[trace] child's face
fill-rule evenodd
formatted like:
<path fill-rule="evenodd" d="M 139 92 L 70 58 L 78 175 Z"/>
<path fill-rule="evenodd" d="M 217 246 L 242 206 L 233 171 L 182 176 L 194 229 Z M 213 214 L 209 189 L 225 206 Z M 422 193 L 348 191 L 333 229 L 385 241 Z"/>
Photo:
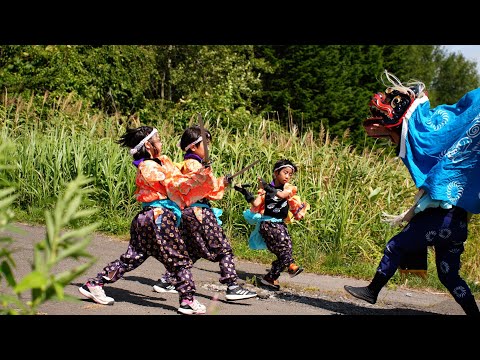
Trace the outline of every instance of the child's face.
<path fill-rule="evenodd" d="M 191 147 L 191 151 L 198 156 L 203 159 L 205 158 L 205 154 L 204 141 L 202 140 L 201 142 Z M 210 140 L 208 138 L 207 141 L 207 146 L 211 145 L 210 144 Z"/>
<path fill-rule="evenodd" d="M 287 183 L 293 177 L 294 171 L 290 167 L 286 167 L 281 169 L 274 172 L 274 177 L 275 183 L 279 185 Z"/>
<path fill-rule="evenodd" d="M 147 142 L 147 149 L 150 153 L 152 157 L 157 157 L 160 155 L 161 155 L 162 148 L 162 144 L 159 137 L 158 138 L 158 134 L 155 134 L 149 142 Z"/>

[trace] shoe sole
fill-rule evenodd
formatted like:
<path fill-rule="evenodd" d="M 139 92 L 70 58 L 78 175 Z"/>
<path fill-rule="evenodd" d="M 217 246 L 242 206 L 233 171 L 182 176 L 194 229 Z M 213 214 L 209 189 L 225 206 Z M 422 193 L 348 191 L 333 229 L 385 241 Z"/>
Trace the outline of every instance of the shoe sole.
<path fill-rule="evenodd" d="M 177 294 L 179 292 L 176 290 L 171 290 L 165 289 L 156 285 L 154 285 L 153 288 L 154 291 L 160 293 L 173 293 Z"/>
<path fill-rule="evenodd" d="M 114 301 L 106 302 L 108 301 L 102 301 L 97 298 L 92 294 L 88 291 L 80 287 L 78 289 L 81 294 L 99 304 L 106 305 L 113 305 L 114 303 Z"/>
<path fill-rule="evenodd" d="M 296 276 L 302 272 L 303 272 L 304 269 L 303 268 L 298 270 L 297 271 L 297 272 L 293 274 L 289 274 L 290 276 L 290 278 L 292 278 Z"/>
<path fill-rule="evenodd" d="M 280 288 L 280 286 L 273 285 L 269 283 L 262 279 L 260 280 L 261 284 L 262 284 L 270 288 L 275 290 L 279 290 Z"/>
<path fill-rule="evenodd" d="M 189 315 L 201 315 L 206 314 L 206 310 L 196 311 L 192 309 L 188 309 L 178 308 L 177 311 L 182 314 Z"/>
<path fill-rule="evenodd" d="M 375 304 L 377 302 L 370 299 L 359 296 L 350 290 L 350 286 L 346 285 L 345 284 L 344 288 L 347 292 L 353 296 L 358 299 L 360 299 L 367 302 L 371 304 Z"/>
<path fill-rule="evenodd" d="M 252 298 L 257 296 L 257 294 L 251 294 L 249 295 L 227 295 L 225 296 L 226 300 L 233 301 L 247 299 Z"/>

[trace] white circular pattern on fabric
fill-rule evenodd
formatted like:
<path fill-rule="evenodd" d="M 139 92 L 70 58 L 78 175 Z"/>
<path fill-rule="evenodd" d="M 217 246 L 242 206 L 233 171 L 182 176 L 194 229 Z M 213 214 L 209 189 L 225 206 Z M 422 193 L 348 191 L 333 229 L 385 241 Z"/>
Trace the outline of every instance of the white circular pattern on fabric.
<path fill-rule="evenodd" d="M 452 234 L 452 231 L 450 229 L 446 228 L 440 230 L 439 235 L 441 238 L 446 239 Z"/>
<path fill-rule="evenodd" d="M 443 261 L 440 264 L 440 268 L 443 274 L 444 272 L 444 274 L 448 273 L 450 268 L 449 269 L 449 264 L 447 262 Z"/>
<path fill-rule="evenodd" d="M 458 253 L 462 251 L 462 249 L 458 248 L 452 248 L 454 249 L 449 249 L 449 252 L 453 254 L 454 254 Z"/>
<path fill-rule="evenodd" d="M 454 295 L 458 298 L 462 298 L 465 297 L 466 293 L 467 293 L 466 289 L 462 286 L 457 286 L 453 291 Z"/>
<path fill-rule="evenodd" d="M 447 111 L 440 109 L 436 111 L 426 123 L 426 125 L 433 127 L 434 130 L 438 130 L 445 126 L 446 124 L 449 120 L 449 115 Z"/>
<path fill-rule="evenodd" d="M 480 113 L 479 116 L 478 114 L 474 120 L 477 122 L 467 131 L 467 136 L 473 138 L 479 135 L 480 133 Z"/>
<path fill-rule="evenodd" d="M 450 201 L 457 201 L 462 195 L 464 190 L 463 186 L 459 183 L 455 181 L 451 181 L 447 186 L 447 195 Z"/>
<path fill-rule="evenodd" d="M 431 230 L 433 231 L 428 231 L 425 235 L 425 237 L 427 241 L 427 242 L 431 242 L 436 235 L 437 234 L 436 231 Z"/>
<path fill-rule="evenodd" d="M 472 139 L 468 137 L 463 137 L 455 143 L 455 145 L 447 151 L 444 155 L 444 156 L 448 157 L 451 161 L 455 163 L 464 160 L 468 154 L 467 150 L 472 143 Z"/>
<path fill-rule="evenodd" d="M 410 223 L 408 223 L 406 227 L 402 230 L 402 232 L 406 232 L 410 227 Z"/>

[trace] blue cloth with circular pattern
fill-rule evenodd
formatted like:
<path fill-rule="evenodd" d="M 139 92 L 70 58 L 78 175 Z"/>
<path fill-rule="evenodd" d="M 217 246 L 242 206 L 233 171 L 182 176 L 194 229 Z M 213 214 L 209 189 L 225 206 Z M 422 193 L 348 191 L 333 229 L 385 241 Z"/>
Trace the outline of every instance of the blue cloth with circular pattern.
<path fill-rule="evenodd" d="M 417 187 L 425 190 L 430 195 L 431 199 L 443 201 L 476 214 L 480 213 L 480 87 L 467 93 L 454 105 L 440 105 L 432 109 L 428 100 L 419 104 L 409 118 L 405 120 L 402 126 L 407 126 L 407 135 L 405 139 L 405 154 L 402 159 Z"/>

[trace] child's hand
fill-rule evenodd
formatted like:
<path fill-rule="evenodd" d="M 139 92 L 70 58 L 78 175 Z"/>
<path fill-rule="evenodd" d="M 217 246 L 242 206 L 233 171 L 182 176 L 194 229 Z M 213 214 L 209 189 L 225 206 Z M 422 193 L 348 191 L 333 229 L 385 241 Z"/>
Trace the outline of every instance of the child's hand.
<path fill-rule="evenodd" d="M 264 189 L 263 185 L 265 181 L 260 177 L 257 178 L 258 181 L 259 189 Z"/>
<path fill-rule="evenodd" d="M 263 178 L 259 177 L 258 179 L 259 183 L 259 187 L 262 189 L 266 189 L 265 188 L 267 185 L 267 183 Z"/>
<path fill-rule="evenodd" d="M 201 162 L 204 167 L 207 168 L 211 167 L 212 161 L 206 161 L 202 160 L 202 162 Z"/>
<path fill-rule="evenodd" d="M 233 179 L 230 174 L 226 174 L 228 175 L 225 175 L 223 180 L 225 188 L 226 187 L 228 186 L 231 185 Z"/>
<path fill-rule="evenodd" d="M 223 180 L 223 181 L 226 187 L 227 186 L 232 184 L 233 177 L 231 176 L 233 175 L 227 174 Z"/>
<path fill-rule="evenodd" d="M 236 185 L 235 184 L 234 189 L 242 194 L 247 202 L 250 203 L 254 200 L 254 196 L 247 190 L 247 186 L 248 187 L 252 186 L 249 184 L 244 184 L 240 186 Z"/>
<path fill-rule="evenodd" d="M 266 193 L 273 194 L 273 195 L 277 193 L 280 190 L 278 189 L 277 189 L 270 184 L 265 181 L 265 180 L 261 178 L 260 178 L 261 188 L 265 190 Z"/>

